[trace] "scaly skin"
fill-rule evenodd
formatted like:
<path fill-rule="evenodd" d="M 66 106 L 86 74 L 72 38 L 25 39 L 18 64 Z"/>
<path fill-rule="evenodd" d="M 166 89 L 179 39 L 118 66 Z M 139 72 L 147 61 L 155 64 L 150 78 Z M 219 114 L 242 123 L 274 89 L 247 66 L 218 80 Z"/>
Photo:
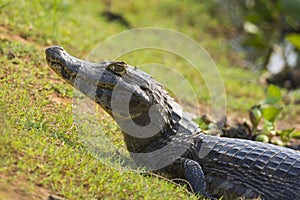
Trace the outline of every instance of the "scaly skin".
<path fill-rule="evenodd" d="M 46 49 L 46 58 L 50 67 L 67 82 L 102 106 L 116 121 L 122 130 L 127 148 L 135 162 L 151 170 L 171 178 L 182 178 L 190 182 L 193 192 L 209 197 L 219 197 L 223 195 L 223 199 L 233 199 L 241 197 L 248 199 L 258 198 L 265 199 L 300 199 L 300 153 L 290 149 L 273 145 L 238 139 L 223 138 L 212 136 L 204 135 L 195 123 L 183 112 L 181 107 L 172 99 L 159 83 L 154 80 L 151 76 L 140 70 L 130 66 L 123 62 L 114 62 L 92 63 L 78 59 L 70 55 L 61 47 L 55 46 Z"/>

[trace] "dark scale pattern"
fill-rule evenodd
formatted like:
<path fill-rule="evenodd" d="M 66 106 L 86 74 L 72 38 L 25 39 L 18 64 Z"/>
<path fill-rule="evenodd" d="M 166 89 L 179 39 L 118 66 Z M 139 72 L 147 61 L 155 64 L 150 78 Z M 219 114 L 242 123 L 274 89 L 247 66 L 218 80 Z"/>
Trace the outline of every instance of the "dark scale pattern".
<path fill-rule="evenodd" d="M 249 198 L 256 198 L 260 196 L 263 199 L 300 199 L 300 193 L 298 192 L 300 188 L 300 155 L 295 151 L 272 145 L 237 139 L 219 138 L 203 135 L 203 140 L 197 145 L 198 156 L 197 160 L 202 167 L 208 187 L 209 192 L 218 196 L 223 195 L 223 199 L 230 199 L 242 196 Z M 230 193 L 224 191 L 231 191 Z"/>
<path fill-rule="evenodd" d="M 103 107 L 108 113 L 112 114 L 111 102 L 113 91 L 117 83 L 122 87 L 122 91 L 132 92 L 130 111 L 130 116 L 136 116 L 133 120 L 138 124 L 147 124 L 150 106 L 159 106 L 158 116 L 163 118 L 156 123 L 164 122 L 162 129 L 156 134 L 147 138 L 138 138 L 124 132 L 124 139 L 129 152 L 147 153 L 162 149 L 171 143 L 174 148 L 162 152 L 152 160 L 151 164 L 155 168 L 160 162 L 171 158 L 171 162 L 166 166 L 156 171 L 170 178 L 175 177 L 187 180 L 192 187 L 193 191 L 207 197 L 214 196 L 218 197 L 223 196 L 223 200 L 236 198 L 249 199 L 258 198 L 270 200 L 277 199 L 300 200 L 300 153 L 289 149 L 272 145 L 245 140 L 224 138 L 204 135 L 199 128 L 183 111 L 180 105 L 171 98 L 161 85 L 144 72 L 121 62 L 92 63 L 78 59 L 70 55 L 62 47 L 54 46 L 46 49 L 46 58 L 50 67 L 67 82 L 91 98 Z M 120 94 L 117 97 L 123 106 L 124 95 Z M 80 80 L 80 84 L 76 84 L 75 77 L 77 81 Z M 146 156 L 141 159 L 148 161 Z M 112 110 L 117 113 L 121 110 Z"/>

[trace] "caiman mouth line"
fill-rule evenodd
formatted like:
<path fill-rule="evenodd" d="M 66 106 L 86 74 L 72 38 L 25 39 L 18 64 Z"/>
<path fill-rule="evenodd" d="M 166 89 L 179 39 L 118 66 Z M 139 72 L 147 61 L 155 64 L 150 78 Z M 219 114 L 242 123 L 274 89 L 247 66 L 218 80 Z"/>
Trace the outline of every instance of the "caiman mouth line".
<path fill-rule="evenodd" d="M 67 67 L 62 61 L 49 57 L 46 58 L 46 59 L 49 66 L 57 73 L 61 73 L 65 77 L 69 79 L 72 79 L 76 77 L 77 73 L 72 71 L 72 70 Z"/>
<path fill-rule="evenodd" d="M 113 90 L 115 86 L 107 83 L 103 83 L 99 81 L 93 81 L 89 79 L 88 78 L 88 77 L 78 70 L 78 72 L 74 72 L 76 71 L 70 69 L 61 61 L 60 60 L 49 57 L 46 58 L 48 64 L 54 72 L 59 73 L 57 74 L 62 74 L 64 77 L 65 78 L 70 81 L 75 79 L 77 78 L 80 82 L 85 81 L 87 84 L 92 85 L 105 89 L 109 89 Z"/>

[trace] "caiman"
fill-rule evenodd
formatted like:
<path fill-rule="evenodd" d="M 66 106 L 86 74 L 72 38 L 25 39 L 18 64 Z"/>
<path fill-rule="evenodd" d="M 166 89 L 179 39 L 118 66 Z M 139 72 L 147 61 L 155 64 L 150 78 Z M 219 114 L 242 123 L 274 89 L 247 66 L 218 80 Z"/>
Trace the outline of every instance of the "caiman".
<path fill-rule="evenodd" d="M 157 173 L 162 174 L 169 178 L 178 178 L 186 180 L 190 183 L 192 191 L 203 196 L 212 198 L 235 199 L 241 198 L 246 199 L 300 199 L 300 153 L 291 149 L 270 144 L 240 139 L 236 139 L 206 135 L 201 130 L 190 118 L 160 84 L 149 75 L 136 67 L 131 66 L 125 63 L 116 61 L 97 63 L 88 62 L 74 57 L 69 54 L 60 46 L 53 46 L 45 49 L 47 64 L 67 82 L 100 105 L 115 119 L 122 131 L 127 149 L 135 162 Z"/>

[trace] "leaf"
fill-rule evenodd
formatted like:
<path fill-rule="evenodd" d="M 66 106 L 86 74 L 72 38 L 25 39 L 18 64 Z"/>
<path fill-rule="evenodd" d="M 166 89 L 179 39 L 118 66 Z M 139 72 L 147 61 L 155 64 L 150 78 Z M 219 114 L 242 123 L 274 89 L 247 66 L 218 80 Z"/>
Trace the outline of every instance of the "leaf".
<path fill-rule="evenodd" d="M 300 34 L 288 34 L 287 36 L 286 34 L 286 39 L 297 48 L 300 49 Z"/>
<path fill-rule="evenodd" d="M 200 117 L 193 119 L 194 122 L 198 124 L 199 127 L 203 130 L 207 130 L 209 127 L 207 123 L 205 123 L 205 121 Z"/>
<path fill-rule="evenodd" d="M 274 122 L 281 111 L 282 109 L 283 108 L 278 106 L 274 107 L 276 106 L 272 106 L 270 107 L 263 107 L 262 110 L 262 115 L 264 118 L 266 120 L 270 122 L 274 123 Z"/>
<path fill-rule="evenodd" d="M 257 135 L 255 139 L 257 141 L 267 143 L 269 142 L 269 137 L 267 135 L 261 134 L 259 135 Z"/>
<path fill-rule="evenodd" d="M 274 123 L 269 121 L 265 119 L 263 125 L 263 133 L 269 135 L 270 133 L 270 132 L 274 131 L 274 127 L 275 129 L 274 124 Z"/>
<path fill-rule="evenodd" d="M 249 115 L 252 125 L 256 127 L 258 124 L 260 120 L 262 115 L 260 110 L 259 108 L 254 106 L 254 108 L 253 106 L 249 112 Z"/>
<path fill-rule="evenodd" d="M 292 133 L 291 134 L 292 139 L 293 138 L 300 137 L 300 131 L 296 131 Z"/>
<path fill-rule="evenodd" d="M 283 146 L 284 144 L 281 140 L 275 139 L 276 140 L 271 140 L 271 143 L 279 146 Z"/>
<path fill-rule="evenodd" d="M 274 104 L 278 103 L 281 99 L 281 93 L 280 88 L 274 85 L 269 85 L 267 89 L 267 99 L 262 103 L 267 104 Z"/>
<path fill-rule="evenodd" d="M 289 142 L 291 138 L 291 134 L 294 132 L 294 128 L 290 128 L 292 129 L 287 129 L 283 130 L 280 132 L 279 133 L 280 136 L 282 141 L 285 142 Z"/>

